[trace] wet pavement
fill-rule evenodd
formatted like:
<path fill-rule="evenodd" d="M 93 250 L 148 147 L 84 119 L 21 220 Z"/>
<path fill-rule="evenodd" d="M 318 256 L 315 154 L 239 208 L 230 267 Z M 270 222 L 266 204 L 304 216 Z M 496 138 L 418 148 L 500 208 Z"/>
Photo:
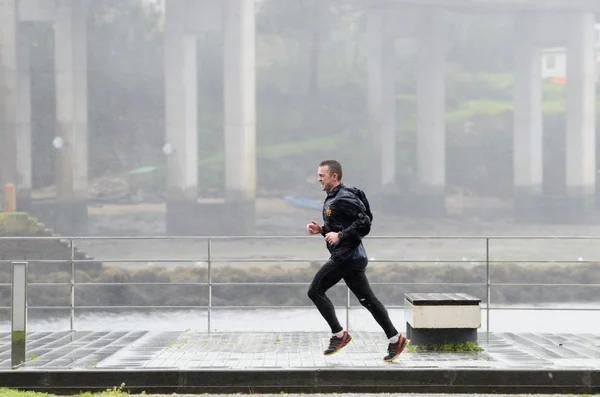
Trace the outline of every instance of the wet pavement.
<path fill-rule="evenodd" d="M 38 370 L 124 369 L 128 370 L 179 369 L 231 369 L 235 370 L 278 369 L 497 369 L 523 370 L 600 369 L 600 334 L 535 334 L 489 333 L 489 341 L 484 333 L 479 333 L 479 343 L 484 351 L 473 353 L 422 352 L 405 351 L 394 364 L 381 360 L 386 353 L 387 341 L 382 333 L 352 332 L 353 340 L 345 349 L 330 357 L 321 355 L 328 343 L 328 334 L 315 332 L 281 333 L 230 333 L 134 331 L 108 332 L 29 332 L 27 339 L 27 360 L 21 367 L 11 370 L 11 333 L 0 333 L 0 370 L 23 371 Z"/>
<path fill-rule="evenodd" d="M 554 334 L 498 333 L 479 333 L 481 353 L 450 353 L 405 351 L 394 364 L 382 361 L 387 349 L 387 341 L 382 333 L 368 332 L 352 332 L 353 341 L 339 353 L 325 358 L 322 354 L 328 343 L 328 334 L 324 332 L 252 332 L 208 333 L 199 331 L 173 332 L 146 331 L 66 332 L 33 332 L 28 334 L 26 362 L 16 368 L 11 368 L 11 338 L 9 333 L 0 333 L 0 387 L 40 391 L 62 395 L 108 390 L 123 384 L 126 392 L 151 394 L 296 393 L 480 393 L 546 393 L 600 393 L 600 334 Z"/>

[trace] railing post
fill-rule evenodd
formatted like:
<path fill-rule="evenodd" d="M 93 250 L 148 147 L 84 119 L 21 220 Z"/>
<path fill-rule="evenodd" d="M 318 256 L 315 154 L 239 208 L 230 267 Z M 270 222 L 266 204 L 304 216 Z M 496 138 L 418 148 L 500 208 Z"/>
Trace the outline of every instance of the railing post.
<path fill-rule="evenodd" d="M 487 342 L 489 342 L 490 316 L 491 289 L 490 261 L 489 250 L 489 238 L 486 238 L 486 291 L 487 289 L 486 296 L 486 334 Z"/>
<path fill-rule="evenodd" d="M 351 298 L 350 294 L 350 290 L 351 289 L 347 288 L 347 292 L 346 309 L 346 330 L 349 331 L 350 331 L 349 324 L 349 312 L 351 303 L 350 298 Z"/>
<path fill-rule="evenodd" d="M 12 297 L 12 320 L 11 355 L 11 363 L 12 367 L 17 367 L 26 361 L 26 336 L 27 314 L 27 262 L 12 262 L 12 289 L 11 293 Z"/>
<path fill-rule="evenodd" d="M 207 262 L 208 266 L 207 275 L 208 297 L 207 320 L 208 333 L 211 333 L 211 317 L 212 295 L 212 290 L 211 267 L 211 238 L 208 238 L 207 243 Z"/>
<path fill-rule="evenodd" d="M 72 333 L 74 330 L 74 319 L 75 297 L 75 252 L 74 239 L 70 238 L 70 259 L 71 271 L 70 292 L 70 329 Z"/>

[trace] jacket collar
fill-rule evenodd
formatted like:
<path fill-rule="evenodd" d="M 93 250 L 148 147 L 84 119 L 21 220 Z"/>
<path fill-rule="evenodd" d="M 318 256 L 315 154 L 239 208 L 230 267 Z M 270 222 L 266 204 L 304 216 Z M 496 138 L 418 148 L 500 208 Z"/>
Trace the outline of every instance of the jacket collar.
<path fill-rule="evenodd" d="M 343 183 L 340 183 L 329 192 L 327 194 L 326 199 L 331 198 L 336 196 L 340 189 L 344 186 Z"/>

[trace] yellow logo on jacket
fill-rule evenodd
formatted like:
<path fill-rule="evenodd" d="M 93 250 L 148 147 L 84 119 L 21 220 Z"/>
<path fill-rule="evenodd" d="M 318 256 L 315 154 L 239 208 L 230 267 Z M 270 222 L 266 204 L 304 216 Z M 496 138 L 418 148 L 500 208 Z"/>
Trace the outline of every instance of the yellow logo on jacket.
<path fill-rule="evenodd" d="M 331 216 L 331 208 L 329 207 L 327 207 L 325 212 L 327 217 Z"/>

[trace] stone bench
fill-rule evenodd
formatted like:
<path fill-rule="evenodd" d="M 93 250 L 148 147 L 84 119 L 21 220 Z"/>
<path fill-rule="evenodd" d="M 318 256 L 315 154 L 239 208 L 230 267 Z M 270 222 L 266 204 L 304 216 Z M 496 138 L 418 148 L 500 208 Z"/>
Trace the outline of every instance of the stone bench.
<path fill-rule="evenodd" d="M 406 323 L 406 337 L 411 340 L 411 344 L 418 345 L 433 345 L 453 343 L 477 342 L 477 329 L 481 327 L 481 316 L 480 299 L 470 295 L 461 293 L 406 293 L 404 301 L 404 312 Z"/>

